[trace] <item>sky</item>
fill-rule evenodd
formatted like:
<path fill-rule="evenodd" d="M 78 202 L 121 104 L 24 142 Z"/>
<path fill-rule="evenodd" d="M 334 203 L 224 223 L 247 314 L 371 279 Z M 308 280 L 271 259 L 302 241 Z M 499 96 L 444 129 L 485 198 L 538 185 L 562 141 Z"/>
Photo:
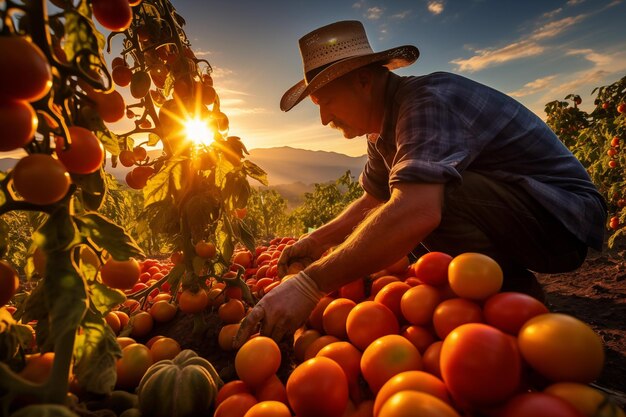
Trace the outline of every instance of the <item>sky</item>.
<path fill-rule="evenodd" d="M 593 103 L 592 88 L 613 83 L 626 74 L 626 0 L 309 0 L 172 0 L 173 5 L 186 21 L 184 28 L 197 57 L 207 59 L 213 68 L 214 85 L 222 103 L 222 109 L 230 118 L 230 134 L 240 136 L 248 149 L 287 146 L 312 150 L 334 151 L 353 156 L 366 154 L 365 138 L 344 139 L 340 132 L 321 124 L 317 107 L 309 100 L 305 100 L 285 114 L 279 108 L 280 99 L 284 92 L 300 80 L 303 72 L 297 40 L 314 29 L 339 20 L 359 20 L 364 24 L 372 49 L 379 51 L 407 44 L 416 45 L 420 51 L 420 57 L 414 65 L 395 71 L 401 75 L 422 75 L 437 71 L 450 71 L 488 85 L 514 97 L 545 120 L 544 106 L 547 102 L 563 98 L 570 93 L 580 94 L 583 100 L 582 109 L 590 110 Z"/>

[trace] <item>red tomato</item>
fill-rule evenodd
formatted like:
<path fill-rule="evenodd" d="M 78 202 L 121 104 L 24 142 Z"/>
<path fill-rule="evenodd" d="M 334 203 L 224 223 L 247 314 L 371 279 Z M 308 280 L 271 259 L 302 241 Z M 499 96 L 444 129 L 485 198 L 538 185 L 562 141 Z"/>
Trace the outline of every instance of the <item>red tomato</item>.
<path fill-rule="evenodd" d="M 59 159 L 65 166 L 70 173 L 79 174 L 87 174 L 92 173 L 98 170 L 102 164 L 104 157 L 104 149 L 102 144 L 98 138 L 90 131 L 84 128 L 76 126 L 70 126 L 68 130 L 70 137 L 70 144 L 68 148 L 65 148 L 64 138 L 57 136 L 55 140 L 56 147 L 55 151 Z"/>
<path fill-rule="evenodd" d="M 590 326 L 574 317 L 565 314 L 549 313 L 537 316 L 526 322 L 520 331 L 518 337 L 518 343 L 522 355 L 532 368 L 552 381 L 558 382 L 562 381 L 588 383 L 598 378 L 604 365 L 604 352 L 602 339 L 596 334 Z"/>
<path fill-rule="evenodd" d="M 502 417 L 585 417 L 575 407 L 564 400 L 558 397 L 548 394 L 537 392 L 531 392 L 517 395 L 509 400 L 506 404 L 501 414 Z"/>
<path fill-rule="evenodd" d="M 535 316 L 549 312 L 548 308 L 538 300 L 526 294 L 514 292 L 505 292 L 496 294 L 487 299 L 483 307 L 483 313 L 486 323 L 491 325 L 505 332 L 516 336 L 526 321 Z"/>
<path fill-rule="evenodd" d="M 435 309 L 433 316 L 433 325 L 436 333 L 440 339 L 444 339 L 451 331 L 462 324 L 471 323 L 479 323 L 483 322 L 481 307 L 476 303 L 472 301 L 460 298 L 453 298 L 441 302 Z"/>
<path fill-rule="evenodd" d="M 286 386 L 288 399 L 296 415 L 300 417 L 339 417 L 343 415 L 348 403 L 348 383 L 344 371 L 335 361 L 325 357 L 318 357 L 308 360 L 299 365 L 290 375 Z"/>
<path fill-rule="evenodd" d="M 505 400 L 515 393 L 521 383 L 521 358 L 514 338 L 491 326 L 478 323 L 470 323 L 461 326 L 453 330 L 443 341 L 441 352 L 440 362 L 442 377 L 453 397 L 460 405 L 483 406 L 493 405 Z"/>
<path fill-rule="evenodd" d="M 3 126 L 3 133 L 0 139 L 0 152 L 11 151 L 23 147 L 29 143 L 32 139 L 38 126 L 38 120 L 34 110 L 30 104 L 24 101 L 14 100 L 0 100 L 0 125 Z"/>
<path fill-rule="evenodd" d="M 128 0 L 92 0 L 93 15 L 99 23 L 107 29 L 112 31 L 119 32 L 128 29 L 132 20 L 132 10 Z"/>
<path fill-rule="evenodd" d="M 435 286 L 440 286 L 446 284 L 448 281 L 448 267 L 453 258 L 452 256 L 441 252 L 429 252 L 418 259 L 416 263 L 411 266 L 414 276 L 424 283 Z"/>

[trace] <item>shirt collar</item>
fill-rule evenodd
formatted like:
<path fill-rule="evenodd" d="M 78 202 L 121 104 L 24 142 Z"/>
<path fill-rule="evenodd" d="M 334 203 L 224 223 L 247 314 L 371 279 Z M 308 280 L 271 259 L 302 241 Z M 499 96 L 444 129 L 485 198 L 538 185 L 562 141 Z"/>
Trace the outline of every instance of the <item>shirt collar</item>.
<path fill-rule="evenodd" d="M 376 143 L 379 138 L 384 137 L 386 132 L 393 128 L 394 121 L 392 116 L 394 112 L 394 98 L 397 90 L 401 82 L 402 77 L 392 72 L 389 72 L 385 88 L 384 101 L 384 111 L 383 120 L 380 133 L 372 133 L 367 135 L 368 142 Z"/>

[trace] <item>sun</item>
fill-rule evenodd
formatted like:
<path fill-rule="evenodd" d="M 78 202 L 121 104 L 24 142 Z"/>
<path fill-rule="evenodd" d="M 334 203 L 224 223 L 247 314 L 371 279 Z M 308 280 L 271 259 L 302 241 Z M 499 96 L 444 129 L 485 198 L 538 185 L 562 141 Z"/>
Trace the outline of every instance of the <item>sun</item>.
<path fill-rule="evenodd" d="M 210 128 L 206 120 L 204 120 L 198 117 L 187 119 L 184 123 L 184 128 L 186 137 L 191 141 L 199 145 L 208 145 L 213 141 L 213 137 L 214 133 Z"/>

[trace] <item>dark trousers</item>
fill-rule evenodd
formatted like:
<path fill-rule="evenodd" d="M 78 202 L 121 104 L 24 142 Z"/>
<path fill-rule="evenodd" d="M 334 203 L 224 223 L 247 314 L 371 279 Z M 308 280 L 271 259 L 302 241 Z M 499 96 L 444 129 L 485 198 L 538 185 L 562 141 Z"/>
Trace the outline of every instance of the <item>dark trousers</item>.
<path fill-rule="evenodd" d="M 444 252 L 454 256 L 466 252 L 478 252 L 488 255 L 498 262 L 507 276 L 507 272 L 526 268 L 539 273 L 554 273 L 571 271 L 579 267 L 585 259 L 587 252 L 587 246 L 566 229 L 557 219 L 558 213 L 550 213 L 517 184 L 492 180 L 485 176 L 471 171 L 467 171 L 462 174 L 463 180 L 461 185 L 451 185 L 446 187 L 442 220 L 438 228 L 422 242 L 423 250 Z"/>

